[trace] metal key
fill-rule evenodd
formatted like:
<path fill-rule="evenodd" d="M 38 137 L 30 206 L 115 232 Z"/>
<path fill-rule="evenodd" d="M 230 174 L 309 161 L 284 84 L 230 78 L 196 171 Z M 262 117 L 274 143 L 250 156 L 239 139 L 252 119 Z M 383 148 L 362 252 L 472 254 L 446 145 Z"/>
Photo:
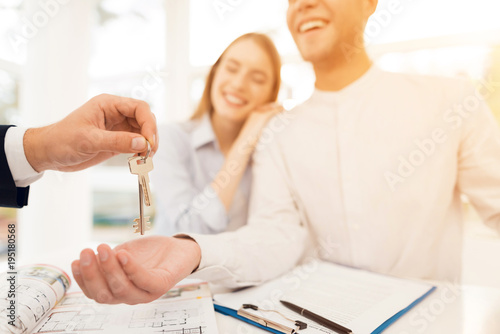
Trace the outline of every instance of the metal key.
<path fill-rule="evenodd" d="M 131 173 L 138 176 L 139 194 L 139 205 L 140 217 L 134 220 L 135 224 L 134 223 L 135 233 L 139 232 L 142 236 L 144 232 L 150 228 L 149 216 L 144 217 L 144 212 L 143 207 L 145 203 L 148 207 L 151 205 L 150 198 L 149 178 L 148 174 L 153 168 L 152 160 L 149 156 L 150 149 L 145 157 L 138 156 L 129 158 L 128 162 Z M 148 145 L 149 148 L 149 142 Z"/>
<path fill-rule="evenodd" d="M 143 192 L 142 187 L 139 183 L 139 197 L 140 205 L 139 203 L 140 211 L 140 217 L 135 219 L 134 220 L 135 224 L 133 225 L 134 231 L 134 233 L 139 233 L 144 236 L 145 231 L 150 229 L 150 227 L 149 216 L 144 216 L 143 207 L 144 207 L 143 198 Z"/>
<path fill-rule="evenodd" d="M 143 157 L 139 156 L 137 157 L 133 157 L 129 158 L 129 164 L 130 170 L 132 174 L 138 175 L 139 180 L 139 184 L 142 188 L 144 198 L 144 202 L 147 206 L 151 206 L 150 195 L 149 177 L 148 173 L 153 170 L 153 165 L 151 157 Z"/>

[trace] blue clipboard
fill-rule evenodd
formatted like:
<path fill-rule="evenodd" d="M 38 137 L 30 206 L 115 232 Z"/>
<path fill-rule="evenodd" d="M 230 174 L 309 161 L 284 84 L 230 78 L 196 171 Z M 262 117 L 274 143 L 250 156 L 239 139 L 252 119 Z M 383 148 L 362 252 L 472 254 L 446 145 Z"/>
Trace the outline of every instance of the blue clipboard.
<path fill-rule="evenodd" d="M 417 299 L 412 303 L 408 306 L 397 313 L 383 323 L 375 330 L 370 334 L 379 334 L 381 333 L 397 320 L 411 309 L 416 305 L 419 303 L 435 290 L 437 289 L 434 285 L 432 288 L 423 295 Z"/>
<path fill-rule="evenodd" d="M 276 330 L 269 327 L 264 326 L 258 323 L 246 318 L 239 315 L 238 315 L 236 310 L 216 304 L 214 302 L 214 308 L 216 312 L 239 319 L 240 320 L 265 330 L 276 334 L 283 334 L 285 333 Z"/>
<path fill-rule="evenodd" d="M 392 324 L 424 299 L 431 293 L 437 289 L 434 285 L 432 288 L 405 308 L 398 312 L 388 319 L 370 334 L 380 334 Z M 233 317 L 240 320 L 275 334 L 285 334 L 282 332 L 269 327 L 264 326 L 247 318 L 238 315 L 236 310 L 226 307 L 214 303 L 214 308 L 216 312 L 229 316 Z"/>

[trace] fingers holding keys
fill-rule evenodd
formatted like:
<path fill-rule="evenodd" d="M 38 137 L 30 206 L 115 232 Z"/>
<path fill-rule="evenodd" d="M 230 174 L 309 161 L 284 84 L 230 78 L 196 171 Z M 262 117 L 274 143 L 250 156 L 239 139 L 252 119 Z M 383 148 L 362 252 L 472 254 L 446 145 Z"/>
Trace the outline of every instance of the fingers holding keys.
<path fill-rule="evenodd" d="M 94 137 L 94 151 L 103 152 L 126 153 L 141 153 L 147 151 L 148 147 L 146 139 L 142 136 L 131 132 L 123 131 L 96 130 Z M 152 145 L 150 142 L 151 149 L 152 151 Z"/>
<path fill-rule="evenodd" d="M 103 94 L 94 98 L 106 115 L 106 125 L 112 127 L 125 122 L 132 127 L 137 127 L 141 134 L 151 145 L 151 149 L 154 154 L 158 147 L 158 134 L 155 114 L 151 112 L 149 105 L 143 101 L 124 97 Z"/>
<path fill-rule="evenodd" d="M 117 96 L 103 94 L 93 98 L 75 110 L 58 122 L 39 128 L 28 129 L 24 137 L 23 144 L 26 158 L 35 171 L 40 172 L 47 170 L 70 171 L 78 171 L 92 166 L 120 153 L 147 153 L 149 144 L 152 157 L 157 150 L 159 143 L 158 133 L 155 115 L 151 111 L 149 105 L 143 101 Z"/>

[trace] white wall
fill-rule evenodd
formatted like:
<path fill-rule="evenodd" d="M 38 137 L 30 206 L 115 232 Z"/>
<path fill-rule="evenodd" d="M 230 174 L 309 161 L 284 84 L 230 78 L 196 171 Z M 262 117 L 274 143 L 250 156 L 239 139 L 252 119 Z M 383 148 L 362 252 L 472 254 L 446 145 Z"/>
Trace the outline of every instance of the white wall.
<path fill-rule="evenodd" d="M 94 1 L 85 0 L 52 2 L 54 6 L 43 9 L 38 1 L 28 0 L 26 19 L 33 24 L 31 37 L 27 41 L 27 59 L 23 69 L 20 107 L 25 126 L 40 126 L 59 120 L 85 102 L 88 88 L 88 63 L 91 14 L 93 14 Z M 55 251 L 66 251 L 71 248 L 81 249 L 89 239 L 92 224 L 90 188 L 86 172 L 64 174 L 50 171 L 39 181 L 31 186 L 29 205 L 19 212 L 19 231 L 18 242 L 21 261 L 30 262 L 37 254 Z"/>

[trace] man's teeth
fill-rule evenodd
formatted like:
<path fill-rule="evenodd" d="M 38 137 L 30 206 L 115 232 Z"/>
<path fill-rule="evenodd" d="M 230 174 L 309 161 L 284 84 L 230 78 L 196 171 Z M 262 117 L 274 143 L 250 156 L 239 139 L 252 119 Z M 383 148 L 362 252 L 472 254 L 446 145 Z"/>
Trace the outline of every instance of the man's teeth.
<path fill-rule="evenodd" d="M 230 94 L 226 94 L 226 98 L 229 102 L 234 104 L 241 105 L 245 104 L 245 101 L 235 96 Z"/>
<path fill-rule="evenodd" d="M 321 28 L 325 26 L 326 24 L 324 21 L 320 20 L 312 20 L 314 21 L 309 21 L 302 24 L 299 28 L 299 32 L 305 32 L 312 29 L 317 28 Z"/>

